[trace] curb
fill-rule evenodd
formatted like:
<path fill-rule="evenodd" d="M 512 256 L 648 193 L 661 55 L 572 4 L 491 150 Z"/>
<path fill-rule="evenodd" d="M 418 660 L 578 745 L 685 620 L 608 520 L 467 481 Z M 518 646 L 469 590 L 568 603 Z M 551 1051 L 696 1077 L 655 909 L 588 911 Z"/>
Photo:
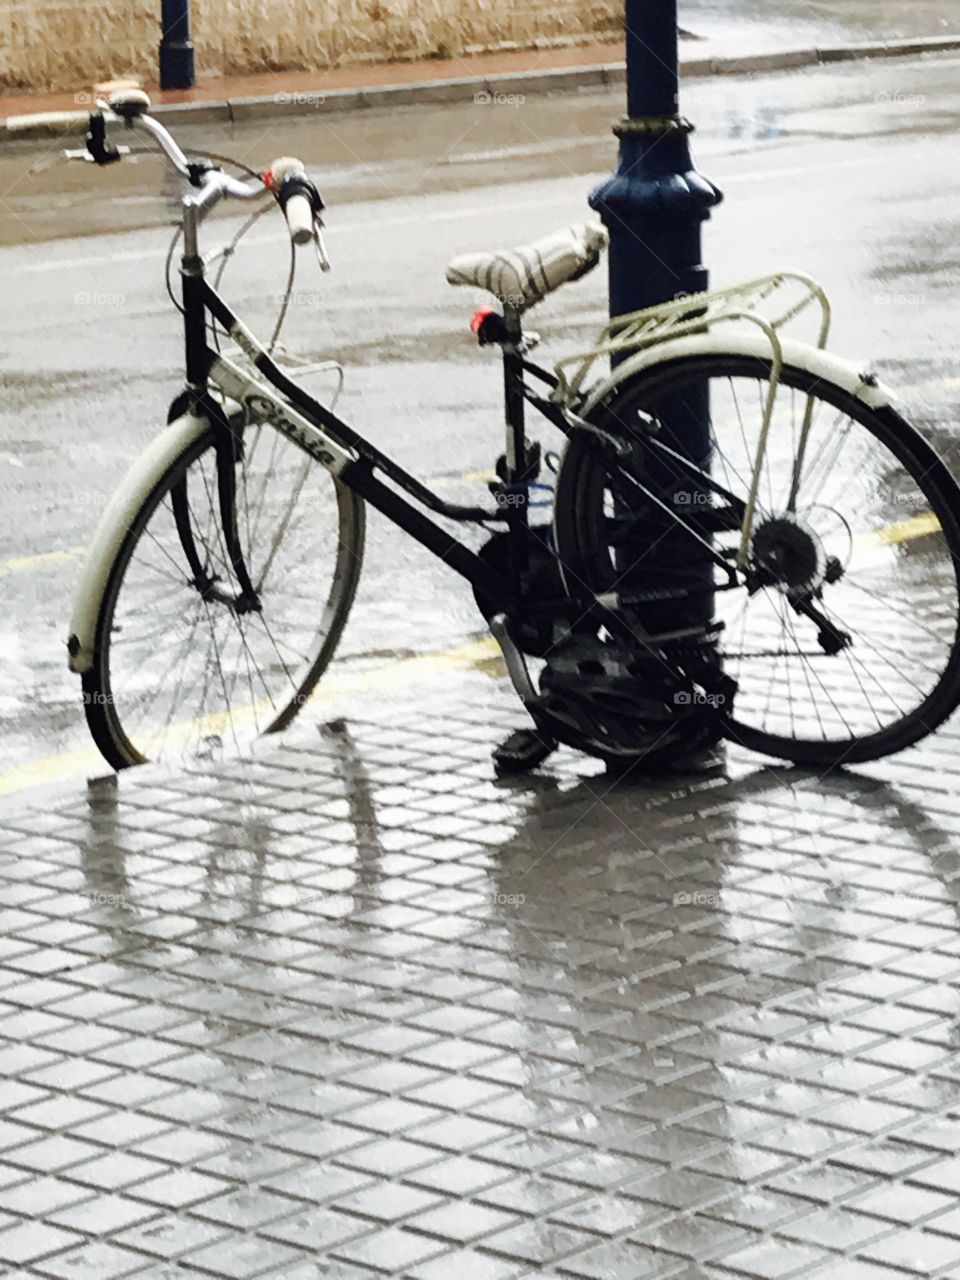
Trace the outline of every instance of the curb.
<path fill-rule="evenodd" d="M 167 123 L 186 124 L 230 123 L 269 118 L 302 117 L 318 112 L 330 114 L 356 110 L 462 102 L 469 99 L 494 101 L 499 95 L 573 92 L 620 85 L 625 81 L 625 62 L 485 76 L 440 79 L 399 84 L 235 98 L 221 101 L 158 105 L 152 113 Z M 904 57 L 960 50 L 960 36 L 808 47 L 736 56 L 691 58 L 681 60 L 681 73 L 684 78 L 751 74 L 870 59 Z M 86 131 L 87 111 L 60 111 L 8 117 L 0 123 L 0 146 L 20 141 L 71 136 Z"/>

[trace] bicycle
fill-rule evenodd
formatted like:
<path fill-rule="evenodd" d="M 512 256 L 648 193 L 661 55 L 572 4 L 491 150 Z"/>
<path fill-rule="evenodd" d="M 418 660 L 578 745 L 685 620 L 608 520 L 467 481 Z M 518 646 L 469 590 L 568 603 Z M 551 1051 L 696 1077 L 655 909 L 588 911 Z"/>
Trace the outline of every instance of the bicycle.
<path fill-rule="evenodd" d="M 600 226 L 573 227 L 524 250 L 461 256 L 448 269 L 449 281 L 498 295 L 500 305 L 480 308 L 471 324 L 480 344 L 501 349 L 507 442 L 490 487 L 493 506 L 447 503 L 314 397 L 246 327 L 212 284 L 198 244 L 201 222 L 221 200 L 272 198 L 290 227 L 292 272 L 301 246 L 311 246 L 324 270 L 323 200 L 301 163 L 285 158 L 264 175 L 231 176 L 211 157 L 189 160 L 139 91 L 122 91 L 91 113 L 86 148 L 67 155 L 105 166 L 128 152 L 107 142 L 107 124 L 144 130 L 190 187 L 182 202 L 181 310 L 184 318 L 186 387 L 171 406 L 166 427 L 128 472 L 95 533 L 78 588 L 68 644 L 70 669 L 81 676 L 87 721 L 102 755 L 117 769 L 168 755 L 219 752 L 290 724 L 334 656 L 356 592 L 363 556 L 366 503 L 465 578 L 502 651 L 509 677 L 533 721 L 497 755 L 501 770 L 533 768 L 561 741 L 617 764 L 666 762 L 725 737 L 772 757 L 822 769 L 876 759 L 911 745 L 941 724 L 960 704 L 960 491 L 936 453 L 894 409 L 892 393 L 873 376 L 827 352 L 830 304 L 814 280 L 789 271 L 613 320 L 590 349 L 549 371 L 529 359 L 539 339 L 524 328 L 525 314 L 551 292 L 597 267 L 607 240 Z M 528 408 L 565 437 L 562 458 L 553 458 L 527 435 Z M 816 342 L 803 344 L 782 331 L 820 309 Z M 552 488 L 553 519 L 538 524 L 530 500 Z M 489 535 L 476 550 L 438 519 Z M 697 457 L 688 444 L 692 422 L 704 431 Z M 555 486 L 541 479 L 552 463 Z"/>

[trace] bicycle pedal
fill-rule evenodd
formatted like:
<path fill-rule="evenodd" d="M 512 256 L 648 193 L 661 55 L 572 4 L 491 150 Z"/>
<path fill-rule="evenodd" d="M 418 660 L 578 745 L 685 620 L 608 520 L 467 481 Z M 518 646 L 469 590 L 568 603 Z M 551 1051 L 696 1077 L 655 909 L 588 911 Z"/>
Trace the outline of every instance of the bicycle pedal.
<path fill-rule="evenodd" d="M 524 729 L 513 732 L 493 753 L 495 769 L 498 775 L 518 774 L 528 772 L 535 768 L 550 756 L 558 745 L 554 739 L 535 730 Z"/>

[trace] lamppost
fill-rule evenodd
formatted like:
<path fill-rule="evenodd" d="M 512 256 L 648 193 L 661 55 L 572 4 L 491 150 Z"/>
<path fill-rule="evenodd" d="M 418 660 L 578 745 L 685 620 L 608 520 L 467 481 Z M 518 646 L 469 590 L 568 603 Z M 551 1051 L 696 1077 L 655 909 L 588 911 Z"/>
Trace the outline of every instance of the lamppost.
<path fill-rule="evenodd" d="M 709 278 L 701 256 L 702 224 L 723 196 L 694 166 L 689 143 L 692 126 L 678 114 L 679 56 L 677 0 L 625 0 L 628 113 L 613 129 L 619 140 L 619 163 L 614 173 L 590 194 L 590 202 L 610 231 L 610 313 L 614 317 L 705 289 Z M 713 567 L 708 554 L 680 529 L 662 520 L 656 537 L 649 539 L 649 549 L 619 559 L 627 584 L 649 588 L 676 581 L 681 563 L 685 581 L 713 582 Z M 707 469 L 711 455 L 708 394 L 706 385 L 657 405 L 657 413 L 672 446 Z M 652 635 L 704 622 L 713 615 L 713 595 L 708 589 L 692 602 L 664 601 L 643 606 L 641 620 Z M 691 504 L 690 483 L 663 467 L 647 473 L 676 500 Z"/>
<path fill-rule="evenodd" d="M 193 87 L 195 83 L 194 47 L 190 37 L 190 0 L 161 0 L 161 39 L 159 49 L 159 77 L 161 89 L 180 89 Z"/>

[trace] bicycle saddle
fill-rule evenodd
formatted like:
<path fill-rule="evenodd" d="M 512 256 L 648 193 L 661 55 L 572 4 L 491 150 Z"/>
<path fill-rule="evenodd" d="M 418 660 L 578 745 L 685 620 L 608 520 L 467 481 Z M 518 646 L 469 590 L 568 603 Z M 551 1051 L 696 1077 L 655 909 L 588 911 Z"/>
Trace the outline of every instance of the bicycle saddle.
<path fill-rule="evenodd" d="M 449 284 L 482 288 L 495 295 L 499 301 L 521 312 L 536 304 L 565 283 L 580 278 L 596 266 L 609 239 L 605 228 L 595 222 L 572 226 L 529 245 L 512 250 L 472 253 L 456 257 L 449 264 L 446 277 Z"/>

